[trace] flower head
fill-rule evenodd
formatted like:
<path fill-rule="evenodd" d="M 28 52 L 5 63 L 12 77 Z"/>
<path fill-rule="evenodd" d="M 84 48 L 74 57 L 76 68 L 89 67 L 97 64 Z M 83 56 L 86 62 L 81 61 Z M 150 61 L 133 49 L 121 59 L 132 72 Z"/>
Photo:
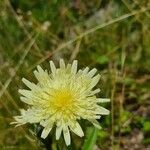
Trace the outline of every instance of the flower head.
<path fill-rule="evenodd" d="M 67 146 L 71 143 L 70 136 L 70 130 L 76 134 L 81 137 L 85 135 L 84 134 L 78 122 L 81 119 L 85 119 L 89 121 L 98 128 L 101 128 L 98 123 L 96 119 L 98 119 L 103 115 L 108 115 L 109 111 L 97 104 L 103 102 L 108 102 L 110 99 L 104 99 L 98 98 L 94 95 L 100 92 L 100 89 L 93 89 L 98 82 L 100 78 L 99 74 L 95 75 L 97 70 L 95 68 L 90 71 L 88 67 L 82 70 L 77 70 L 77 62 L 75 59 L 72 64 L 65 65 L 64 61 L 61 58 L 60 63 L 60 68 L 56 68 L 53 62 L 50 61 L 51 72 L 49 73 L 45 70 L 44 70 L 39 66 L 37 66 L 37 70 L 34 71 L 34 74 L 38 81 L 37 85 L 23 78 L 22 80 L 29 89 L 30 90 L 20 89 L 19 92 L 22 96 L 20 97 L 21 101 L 26 103 L 30 106 L 27 110 L 21 109 L 21 116 L 15 116 L 16 124 L 21 125 L 27 123 L 40 123 L 44 128 L 41 135 L 42 138 L 46 138 L 54 126 L 56 126 L 56 138 L 58 141 L 63 131 L 64 138 Z"/>

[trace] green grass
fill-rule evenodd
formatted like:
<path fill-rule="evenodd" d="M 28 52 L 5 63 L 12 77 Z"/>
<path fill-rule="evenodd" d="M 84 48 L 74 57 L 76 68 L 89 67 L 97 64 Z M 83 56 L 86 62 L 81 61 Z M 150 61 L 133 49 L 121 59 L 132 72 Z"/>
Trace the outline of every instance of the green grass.
<path fill-rule="evenodd" d="M 0 3 L 0 125 L 0 149 L 19 149 L 24 150 L 29 149 L 43 149 L 43 145 L 35 135 L 35 127 L 28 125 L 16 128 L 9 123 L 13 120 L 13 116 L 19 114 L 19 109 L 27 107 L 19 99 L 18 89 L 24 86 L 21 80 L 22 76 L 34 82 L 33 71 L 38 64 L 42 65 L 45 69 L 49 68 L 49 60 L 54 60 L 57 65 L 59 60 L 62 57 L 66 62 L 70 62 L 74 59 L 78 59 L 80 68 L 87 66 L 97 68 L 102 76 L 101 80 L 98 85 L 101 89 L 101 94 L 97 96 L 111 98 L 111 103 L 104 106 L 111 110 L 111 115 L 100 118 L 100 123 L 103 128 L 100 130 L 96 130 L 87 123 L 83 123 L 83 128 L 86 134 L 84 138 L 81 139 L 72 134 L 73 140 L 72 144 L 68 149 L 93 149 L 93 147 L 97 147 L 103 150 L 112 149 L 116 150 L 123 149 L 127 146 L 127 149 L 134 149 L 136 144 L 141 150 L 150 147 L 150 141 L 148 136 L 149 132 L 149 123 L 148 114 L 150 93 L 149 95 L 150 65 L 150 2 L 147 0 L 95 0 L 87 2 L 86 0 L 81 1 L 77 0 L 53 0 L 49 1 L 43 0 L 36 1 L 24 0 L 1 0 Z M 52 143 L 52 149 L 59 149 L 58 145 L 63 144 L 63 138 L 57 143 L 53 138 Z M 131 143 L 131 139 L 135 139 L 135 143 Z M 62 149 L 66 149 L 63 145 Z"/>

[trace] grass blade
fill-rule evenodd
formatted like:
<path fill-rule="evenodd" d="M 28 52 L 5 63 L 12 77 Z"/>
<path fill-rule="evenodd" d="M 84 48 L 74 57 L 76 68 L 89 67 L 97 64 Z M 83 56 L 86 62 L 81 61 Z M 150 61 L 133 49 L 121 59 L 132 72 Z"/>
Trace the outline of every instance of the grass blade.
<path fill-rule="evenodd" d="M 90 128 L 88 131 L 87 136 L 87 140 L 86 138 L 85 142 L 83 146 L 83 150 L 92 150 L 94 145 L 96 142 L 97 137 L 98 133 L 98 129 L 96 128 Z"/>

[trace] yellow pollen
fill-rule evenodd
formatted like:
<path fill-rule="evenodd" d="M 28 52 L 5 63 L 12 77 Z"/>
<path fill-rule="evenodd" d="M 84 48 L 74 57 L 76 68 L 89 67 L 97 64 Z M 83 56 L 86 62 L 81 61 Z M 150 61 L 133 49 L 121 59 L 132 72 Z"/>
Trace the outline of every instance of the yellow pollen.
<path fill-rule="evenodd" d="M 69 90 L 58 90 L 60 91 L 56 91 L 53 98 L 53 105 L 55 108 L 55 109 L 59 110 L 63 110 L 67 109 L 73 105 L 73 96 Z"/>

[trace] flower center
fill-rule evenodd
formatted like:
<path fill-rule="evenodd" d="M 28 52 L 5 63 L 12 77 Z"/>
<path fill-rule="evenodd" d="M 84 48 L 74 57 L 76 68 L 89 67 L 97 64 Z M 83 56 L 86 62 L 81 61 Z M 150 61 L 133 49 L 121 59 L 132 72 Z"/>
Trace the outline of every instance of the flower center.
<path fill-rule="evenodd" d="M 68 90 L 64 89 L 66 90 L 63 89 L 63 90 L 56 91 L 53 98 L 53 105 L 55 109 L 59 111 L 61 110 L 65 111 L 63 110 L 67 109 L 73 105 L 73 98 L 74 100 L 72 93 Z"/>

